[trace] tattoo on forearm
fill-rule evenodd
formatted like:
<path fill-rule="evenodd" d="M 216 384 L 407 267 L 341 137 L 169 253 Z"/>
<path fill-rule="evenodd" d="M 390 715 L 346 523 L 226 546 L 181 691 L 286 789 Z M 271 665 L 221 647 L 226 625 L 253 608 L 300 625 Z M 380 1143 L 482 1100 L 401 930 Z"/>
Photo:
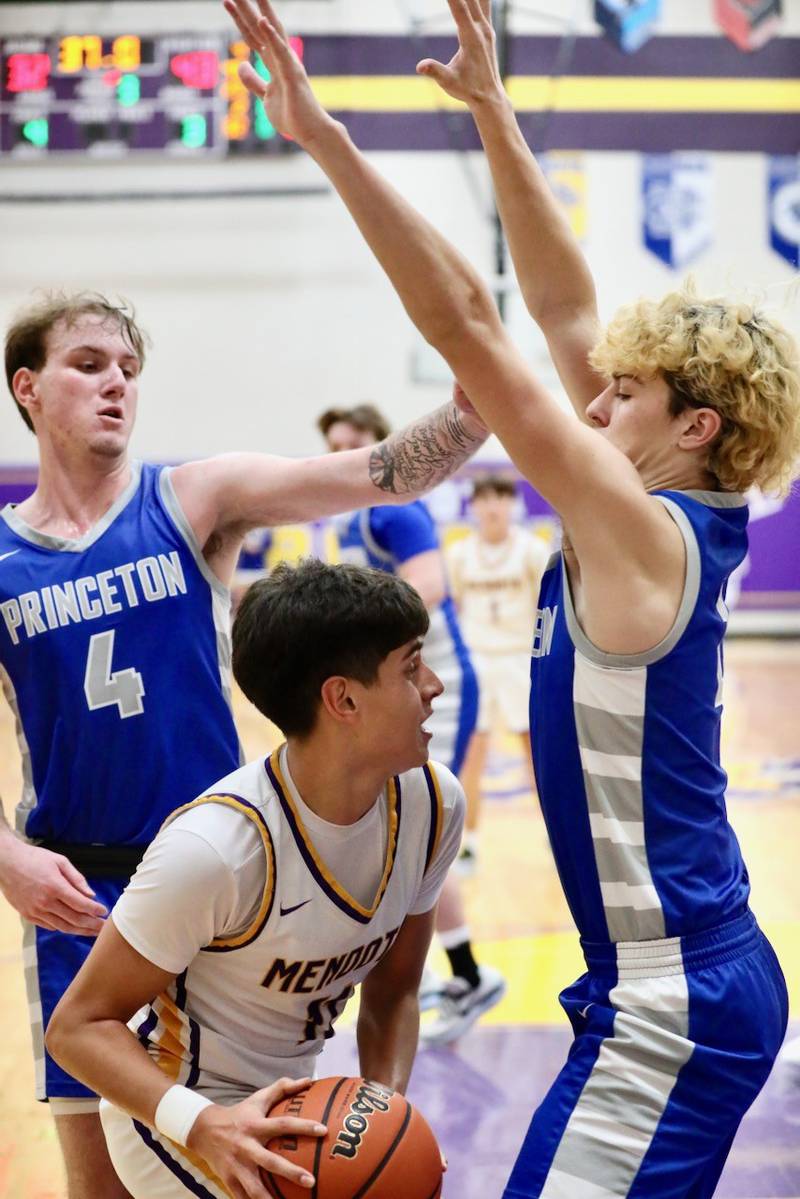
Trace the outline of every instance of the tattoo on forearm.
<path fill-rule="evenodd" d="M 378 489 L 396 494 L 419 494 L 432 488 L 452 475 L 475 451 L 485 439 L 469 432 L 464 424 L 462 416 L 455 404 L 450 403 L 376 445 L 371 454 L 369 468 L 371 480 Z"/>

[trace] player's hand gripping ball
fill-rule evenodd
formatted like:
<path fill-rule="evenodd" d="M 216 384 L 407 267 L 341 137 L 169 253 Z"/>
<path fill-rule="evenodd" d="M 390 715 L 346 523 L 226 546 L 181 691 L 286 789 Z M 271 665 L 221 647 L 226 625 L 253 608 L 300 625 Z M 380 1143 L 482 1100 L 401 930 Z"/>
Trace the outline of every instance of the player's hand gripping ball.
<path fill-rule="evenodd" d="M 405 1097 L 379 1084 L 359 1078 L 334 1077 L 317 1080 L 302 1092 L 280 1101 L 270 1112 L 271 1116 L 287 1115 L 317 1121 L 327 1126 L 327 1134 L 322 1138 L 283 1136 L 273 1139 L 267 1147 L 313 1174 L 317 1184 L 311 1191 L 270 1173 L 262 1175 L 270 1192 L 277 1199 L 434 1199 L 441 1195 L 443 1171 L 440 1149 L 427 1122 Z"/>

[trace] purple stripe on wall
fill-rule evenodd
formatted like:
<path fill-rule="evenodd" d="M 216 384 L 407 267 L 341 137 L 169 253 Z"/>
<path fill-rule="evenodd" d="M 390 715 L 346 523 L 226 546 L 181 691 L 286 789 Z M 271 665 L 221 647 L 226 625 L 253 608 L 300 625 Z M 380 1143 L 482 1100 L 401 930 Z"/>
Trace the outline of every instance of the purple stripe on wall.
<path fill-rule="evenodd" d="M 800 120 L 796 114 L 752 113 L 595 113 L 519 113 L 519 122 L 527 141 L 535 150 L 624 150 L 663 154 L 677 150 L 722 151 L 747 151 L 787 155 L 800 152 Z M 418 151 L 479 150 L 481 145 L 469 114 L 437 112 L 421 113 L 338 112 L 331 114 L 344 122 L 357 145 L 365 151 Z"/>
<path fill-rule="evenodd" d="M 743 54 L 722 34 L 716 37 L 655 37 L 633 56 L 622 53 L 605 37 L 576 37 L 568 60 L 561 64 L 560 73 L 570 75 L 735 77 L 739 78 L 796 78 L 800 52 L 800 38 L 776 38 L 755 54 Z M 448 36 L 304 36 L 304 59 L 311 75 L 413 75 L 417 62 L 425 56 L 448 61 L 455 49 L 455 38 Z M 563 38 L 556 36 L 518 36 L 511 37 L 508 72 L 513 75 L 549 75 L 554 69 Z"/>

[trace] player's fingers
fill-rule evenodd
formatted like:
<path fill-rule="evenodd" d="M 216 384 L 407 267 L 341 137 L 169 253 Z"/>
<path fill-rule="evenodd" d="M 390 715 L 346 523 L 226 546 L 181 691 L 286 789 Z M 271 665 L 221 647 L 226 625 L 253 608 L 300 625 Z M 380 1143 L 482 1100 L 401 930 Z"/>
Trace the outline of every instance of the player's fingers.
<path fill-rule="evenodd" d="M 273 1117 L 269 1116 L 265 1120 L 263 1128 L 263 1138 L 267 1140 L 283 1135 L 288 1135 L 316 1137 L 323 1136 L 328 1131 L 326 1126 L 315 1121 L 287 1115 Z"/>
<path fill-rule="evenodd" d="M 473 21 L 480 22 L 486 14 L 485 7 L 480 0 L 464 0 L 468 12 Z M 491 0 L 488 1 L 490 6 Z"/>
<path fill-rule="evenodd" d="M 267 1199 L 275 1193 L 265 1185 L 260 1171 L 257 1168 L 241 1175 L 233 1181 L 233 1185 L 229 1182 L 227 1187 L 232 1199 Z"/>
<path fill-rule="evenodd" d="M 308 1088 L 311 1084 L 311 1078 L 291 1079 L 287 1077 L 282 1077 L 268 1087 L 261 1089 L 253 1094 L 252 1099 L 258 1103 L 262 1113 L 267 1114 L 282 1099 L 300 1092 Z"/>
<path fill-rule="evenodd" d="M 304 1188 L 312 1188 L 315 1183 L 314 1176 L 302 1167 L 290 1162 L 279 1155 L 268 1150 L 263 1149 L 263 1157 L 259 1153 L 258 1162 L 262 1169 L 291 1181 Z"/>
<path fill-rule="evenodd" d="M 247 89 L 258 97 L 263 99 L 266 95 L 269 87 L 269 83 L 257 73 L 251 64 L 247 62 L 241 62 L 238 67 L 238 74 L 240 79 Z"/>
<path fill-rule="evenodd" d="M 433 80 L 444 90 L 448 92 L 456 85 L 456 73 L 448 67 L 435 60 L 426 59 L 419 62 L 416 68 L 417 73 Z"/>
<path fill-rule="evenodd" d="M 53 890 L 53 901 L 63 904 L 67 908 L 81 916 L 97 919 L 108 914 L 108 910 L 103 904 L 88 896 L 82 891 L 78 890 L 69 882 L 65 879 L 61 879 L 56 884 Z"/>
<path fill-rule="evenodd" d="M 56 862 L 59 870 L 62 875 L 75 888 L 91 899 L 95 897 L 95 892 L 91 887 L 83 874 L 65 857 L 61 855 L 55 855 Z"/>
<path fill-rule="evenodd" d="M 277 28 L 266 19 L 262 17 L 259 22 L 259 36 L 263 38 L 265 44 L 273 58 L 275 66 L 284 71 L 297 65 L 297 59 L 284 32 L 280 33 Z"/>
<path fill-rule="evenodd" d="M 223 0 L 225 9 L 233 19 L 251 49 L 257 49 L 258 25 L 258 14 L 246 0 Z"/>
<path fill-rule="evenodd" d="M 449 8 L 453 17 L 460 38 L 464 35 L 469 35 L 473 27 L 473 19 L 470 13 L 467 0 L 447 0 Z"/>
<path fill-rule="evenodd" d="M 298 1093 L 311 1085 L 312 1081 L 311 1077 L 305 1077 L 298 1079 L 293 1079 L 286 1076 L 283 1076 L 265 1090 L 273 1092 L 278 1098 Z"/>
<path fill-rule="evenodd" d="M 256 0 L 261 14 L 283 39 L 288 42 L 288 38 L 284 27 L 274 7 L 269 0 Z"/>
<path fill-rule="evenodd" d="M 28 922 L 49 931 L 65 931 L 56 927 L 52 920 L 42 913 L 41 914 L 34 911 L 21 911 L 20 915 Z"/>
<path fill-rule="evenodd" d="M 97 936 L 102 929 L 104 922 L 95 916 L 78 913 L 74 909 L 56 899 L 48 907 L 45 917 L 54 923 L 58 930 L 76 935 L 91 936 Z"/>

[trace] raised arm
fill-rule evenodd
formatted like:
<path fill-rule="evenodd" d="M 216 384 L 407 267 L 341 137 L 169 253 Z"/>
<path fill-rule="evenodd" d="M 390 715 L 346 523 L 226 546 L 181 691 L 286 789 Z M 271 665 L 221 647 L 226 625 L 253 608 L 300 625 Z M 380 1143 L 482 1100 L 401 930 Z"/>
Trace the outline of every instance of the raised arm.
<path fill-rule="evenodd" d="M 420 332 L 442 354 L 479 413 L 499 437 L 520 470 L 563 517 L 583 568 L 595 564 L 605 580 L 596 597 L 598 610 L 607 612 L 621 597 L 620 587 L 606 586 L 608 578 L 635 580 L 633 590 L 649 596 L 652 583 L 670 579 L 682 569 L 683 542 L 660 504 L 648 497 L 637 471 L 625 455 L 561 407 L 538 382 L 507 335 L 486 286 L 466 260 L 385 181 L 352 143 L 345 129 L 323 111 L 269 1 L 259 0 L 260 19 L 247 0 L 224 0 L 247 41 L 267 62 L 272 80 L 267 85 L 248 63 L 239 68 L 244 83 L 264 100 L 272 123 L 295 138 L 316 160 L 342 198 Z M 665 623 L 661 611 L 654 617 L 646 603 L 637 610 L 643 630 Z"/>
<path fill-rule="evenodd" d="M 594 283 L 583 253 L 535 158 L 524 139 L 499 74 L 491 15 L 491 0 L 447 0 L 457 26 L 459 49 L 447 65 L 428 59 L 419 62 L 417 72 L 435 80 L 447 94 L 467 104 L 475 120 L 491 169 L 497 203 L 526 308 L 544 333 L 557 370 L 577 412 L 582 416 L 587 405 L 605 386 L 588 364 L 588 354 L 597 339 L 597 315 Z"/>

